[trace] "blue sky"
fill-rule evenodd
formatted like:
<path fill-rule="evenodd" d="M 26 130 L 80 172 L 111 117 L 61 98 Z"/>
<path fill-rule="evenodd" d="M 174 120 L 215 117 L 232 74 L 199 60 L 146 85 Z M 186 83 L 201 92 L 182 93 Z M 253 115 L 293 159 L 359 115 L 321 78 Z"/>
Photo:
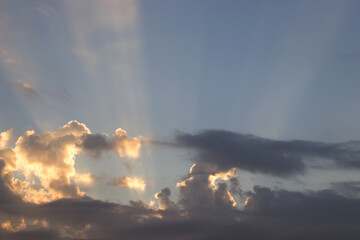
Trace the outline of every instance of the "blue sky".
<path fill-rule="evenodd" d="M 187 1 L 162 0 L 140 1 L 78 1 L 4 0 L 0 4 L 0 132 L 13 128 L 13 137 L 9 144 L 16 150 L 15 143 L 26 130 L 34 129 L 38 134 L 45 131 L 53 131 L 73 120 L 83 123 L 94 133 L 106 134 L 110 140 L 117 128 L 125 129 L 129 139 L 139 136 L 165 144 L 152 144 L 143 142 L 138 159 L 111 152 L 102 153 L 95 158 L 84 152 L 76 156 L 75 172 L 96 174 L 98 180 L 91 186 L 82 186 L 84 192 L 92 198 L 125 203 L 132 199 L 141 199 L 148 204 L 160 189 L 168 187 L 172 190 L 174 200 L 180 196 L 176 185 L 186 177 L 191 166 L 199 157 L 194 149 L 168 147 L 180 133 L 198 133 L 203 130 L 223 130 L 275 140 L 299 140 L 334 143 L 360 139 L 360 112 L 358 108 L 360 83 L 360 32 L 358 28 L 360 21 L 360 3 L 356 1 L 216 1 L 209 0 Z M 307 175 L 290 179 L 238 169 L 238 178 L 244 190 L 249 191 L 257 184 L 271 187 L 297 190 L 325 188 L 333 181 L 358 181 L 358 170 L 350 169 L 341 170 L 332 168 L 325 171 L 323 166 L 312 168 Z M 116 188 L 107 182 L 118 176 L 138 176 L 146 182 L 146 191 L 136 191 L 126 188 Z M 24 178 L 23 174 L 15 171 L 20 179 Z M 236 202 L 245 200 L 235 197 Z"/>
<path fill-rule="evenodd" d="M 359 46 L 358 48 L 359 32 L 355 30 L 359 20 L 357 3 L 350 1 L 330 1 L 325 5 L 320 1 L 289 2 L 285 1 L 224 1 L 197 1 L 190 6 L 184 1 L 144 1 L 114 4 L 118 9 L 133 8 L 133 12 L 123 16 L 114 10 L 96 8 L 101 4 L 94 2 L 87 4 L 64 1 L 48 3 L 40 1 L 4 1 L 2 48 L 14 58 L 20 58 L 13 64 L 2 64 L 2 74 L 3 94 L 20 95 L 11 84 L 15 81 L 22 81 L 44 92 L 43 100 L 50 105 L 44 112 L 43 107 L 36 109 L 39 120 L 27 113 L 29 108 L 37 108 L 36 104 L 21 96 L 9 96 L 19 107 L 15 109 L 3 106 L 2 129 L 16 126 L 37 127 L 41 125 L 55 128 L 67 120 L 80 119 L 97 131 L 108 132 L 120 125 L 133 134 L 166 136 L 174 129 L 189 131 L 208 128 L 221 128 L 277 138 L 300 138 L 333 141 L 359 138 L 356 123 L 359 116 L 353 103 L 357 101 Z M 22 72 L 11 73 L 16 63 Z M 92 24 L 98 19 L 104 19 L 100 24 Z M 91 65 L 92 56 L 96 61 L 95 66 Z M 346 115 L 351 115 L 351 122 L 347 121 Z M 116 50 L 107 49 L 117 44 Z"/>

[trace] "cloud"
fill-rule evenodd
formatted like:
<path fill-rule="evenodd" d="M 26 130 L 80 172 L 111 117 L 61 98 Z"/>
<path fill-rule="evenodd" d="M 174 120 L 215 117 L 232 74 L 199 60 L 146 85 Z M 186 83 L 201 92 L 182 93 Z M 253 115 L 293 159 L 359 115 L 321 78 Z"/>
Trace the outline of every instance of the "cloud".
<path fill-rule="evenodd" d="M 1 224 L 1 228 L 8 231 L 13 232 L 21 231 L 22 230 L 26 228 L 26 225 L 24 221 L 24 218 L 21 218 L 21 222 L 16 226 L 13 226 L 12 222 L 11 222 L 8 220 L 2 223 Z"/>
<path fill-rule="evenodd" d="M 0 61 L 8 64 L 16 63 L 15 59 L 13 59 L 9 52 L 6 50 L 2 50 L 0 53 Z"/>
<path fill-rule="evenodd" d="M 360 197 L 360 181 L 344 181 L 342 182 L 334 182 L 330 184 L 332 189 L 338 193 L 341 194 L 345 195 L 344 196 L 356 198 Z"/>
<path fill-rule="evenodd" d="M 6 143 L 0 151 L 0 239 L 44 239 L 51 240 L 100 239 L 104 240 L 125 239 L 236 239 L 240 237 L 255 239 L 337 239 L 342 238 L 357 239 L 360 220 L 360 205 L 358 181 L 332 183 L 331 188 L 317 191 L 293 191 L 256 186 L 252 191 L 244 192 L 240 187 L 236 168 L 221 167 L 218 162 L 199 161 L 191 167 L 186 177 L 178 183 L 179 195 L 178 201 L 170 200 L 171 192 L 169 188 L 162 188 L 155 196 L 159 204 L 159 208 L 153 208 L 141 201 L 131 201 L 127 204 L 120 204 L 92 199 L 81 192 L 76 184 L 87 184 L 94 180 L 94 176 L 89 173 L 76 173 L 74 166 L 76 155 L 85 149 L 83 140 L 95 135 L 85 125 L 76 121 L 71 121 L 55 131 L 46 131 L 40 134 L 30 131 L 25 132 L 15 143 L 15 147 L 11 148 Z M 116 186 L 131 188 L 144 191 L 146 186 L 141 178 L 121 176 L 109 184 Z M 357 151 L 357 142 L 348 142 L 334 145 L 351 153 Z M 232 192 L 248 198 L 245 206 L 237 208 Z M 30 184 L 34 175 L 41 182 L 41 188 L 35 188 Z M 14 178 L 14 171 L 23 171 L 26 179 L 20 180 Z M 107 148 L 100 144 L 100 151 L 114 151 L 114 148 Z M 46 198 L 47 201 L 28 201 L 32 198 Z M 106 142 L 112 142 L 118 133 L 112 138 L 105 137 Z M 300 152 L 298 146 L 291 149 L 295 152 Z M 286 149 L 291 148 L 286 144 Z"/>
<path fill-rule="evenodd" d="M 194 164 L 191 168 L 189 172 L 189 177 L 185 180 L 177 184 L 177 186 L 179 189 L 179 196 L 180 194 L 179 204 L 183 207 L 191 212 L 200 211 L 217 208 L 226 209 L 235 207 L 236 203 L 234 199 L 230 193 L 227 188 L 227 184 L 223 182 L 221 183 L 215 183 L 219 180 L 228 180 L 233 177 L 235 177 L 235 170 L 233 169 L 228 172 L 224 172 L 210 173 L 213 166 L 208 164 Z"/>
<path fill-rule="evenodd" d="M 38 191 L 28 186 L 24 187 L 25 196 L 28 200 L 38 202 L 51 200 L 66 197 L 75 197 L 85 195 L 80 190 L 78 186 L 71 184 L 70 178 L 74 177 L 76 173 L 74 166 L 75 164 L 75 156 L 82 150 L 77 147 L 81 142 L 81 137 L 85 134 L 89 134 L 90 130 L 83 124 L 76 121 L 71 121 L 55 132 L 47 131 L 39 135 L 32 131 L 27 131 L 16 141 L 15 150 L 18 160 L 18 165 L 20 169 L 24 174 L 27 180 L 31 180 L 34 175 L 39 179 L 42 187 L 41 194 L 37 194 Z"/>
<path fill-rule="evenodd" d="M 248 193 L 250 196 L 244 210 L 255 216 L 278 218 L 284 221 L 289 221 L 304 222 L 316 224 L 325 223 L 359 223 L 360 209 L 360 199 L 356 198 L 351 198 L 343 196 L 332 190 L 327 189 L 318 191 L 300 192 L 281 190 L 273 190 L 267 187 L 255 186 L 254 188 L 254 192 Z"/>
<path fill-rule="evenodd" d="M 109 185 L 113 186 L 122 187 L 126 187 L 132 189 L 143 191 L 145 190 L 146 186 L 146 184 L 144 180 L 140 178 L 136 177 L 132 177 L 122 176 L 113 180 Z"/>
<path fill-rule="evenodd" d="M 77 173 L 73 178 L 75 183 L 79 185 L 91 185 L 97 178 L 94 174 L 88 173 L 83 173 L 81 174 Z"/>
<path fill-rule="evenodd" d="M 125 130 L 118 128 L 115 132 L 114 136 L 109 139 L 106 135 L 100 134 L 90 134 L 84 135 L 82 145 L 81 145 L 84 150 L 88 151 L 91 155 L 95 157 L 99 157 L 102 152 L 107 151 L 116 151 L 120 157 L 137 158 L 139 157 L 141 145 L 141 139 L 136 137 L 134 138 L 129 138 Z"/>
<path fill-rule="evenodd" d="M 31 98 L 38 99 L 40 96 L 39 92 L 33 87 L 30 85 L 26 83 L 19 81 L 18 80 L 17 85 L 21 90 L 22 90 L 25 95 L 26 96 Z"/>
<path fill-rule="evenodd" d="M 4 206 L 20 202 L 20 197 L 16 195 L 13 191 L 13 186 L 12 181 L 13 177 L 12 172 L 7 169 L 6 163 L 1 157 L 0 160 L 0 209 Z"/>
<path fill-rule="evenodd" d="M 340 143 L 328 143 L 305 141 L 296 140 L 290 141 L 284 141 L 267 139 L 249 135 L 220 130 L 207 130 L 196 134 L 179 133 L 175 139 L 175 143 L 167 144 L 171 146 L 177 146 L 191 149 L 195 149 L 198 153 L 194 160 L 199 163 L 207 163 L 215 165 L 222 171 L 227 171 L 233 168 L 237 168 L 249 171 L 255 173 L 264 173 L 282 177 L 286 177 L 304 173 L 308 167 L 305 162 L 315 159 L 321 163 L 332 163 L 338 167 L 347 168 L 360 168 L 360 142 L 356 141 Z"/>
<path fill-rule="evenodd" d="M 9 130 L 0 134 L 0 158 L 6 166 L 3 171 L 3 175 L 9 175 L 11 187 L 13 191 L 22 196 L 25 201 L 37 203 L 46 202 L 62 198 L 74 198 L 83 196 L 86 194 L 81 191 L 78 185 L 91 185 L 95 179 L 94 175 L 90 173 L 77 174 L 75 168 L 75 161 L 78 154 L 83 151 L 116 151 L 121 157 L 125 156 L 135 158 L 139 156 L 141 144 L 137 138 L 129 139 L 125 131 L 119 128 L 111 139 L 107 139 L 98 134 L 92 134 L 85 124 L 73 120 L 61 127 L 56 131 L 48 131 L 38 134 L 33 130 L 27 131 L 18 138 L 14 148 L 7 147 L 12 131 L 13 130 Z M 145 184 L 142 180 L 129 178 L 127 182 L 128 187 L 144 190 Z M 15 179 L 12 174 L 13 170 L 24 175 L 24 179 Z M 111 147 L 107 148 L 99 140 L 103 139 L 107 143 L 111 143 Z"/>
<path fill-rule="evenodd" d="M 51 17 L 51 15 L 53 15 L 55 11 L 54 10 L 54 9 L 49 6 L 43 5 L 41 6 L 39 6 L 27 9 L 29 11 L 33 11 L 37 12 L 46 17 Z"/>
<path fill-rule="evenodd" d="M 167 210 L 169 209 L 174 210 L 178 209 L 178 207 L 174 202 L 170 200 L 171 190 L 168 188 L 164 188 L 160 190 L 161 191 L 155 194 L 155 198 L 158 199 L 159 203 L 159 209 L 163 210 Z"/>
<path fill-rule="evenodd" d="M 216 205 L 210 206 L 204 211 L 197 211 L 194 215 L 192 210 L 188 209 L 175 208 L 162 210 L 150 208 L 141 201 L 132 201 L 128 204 L 120 204 L 95 200 L 85 196 L 71 199 L 58 199 L 47 203 L 35 204 L 24 202 L 19 197 L 17 201 L 13 199 L 0 205 L 0 221 L 1 225 L 0 234 L 1 239 L 73 240 L 78 239 L 92 239 L 113 240 L 121 238 L 137 240 L 142 239 L 238 239 L 239 237 L 255 239 L 297 239 L 338 239 L 342 237 L 349 239 L 357 239 L 360 220 L 360 199 L 339 195 L 333 190 L 327 190 L 308 192 L 296 192 L 279 189 L 277 190 L 256 186 L 253 191 L 245 193 L 249 196 L 248 204 L 241 210 L 228 206 L 221 208 Z M 222 199 L 226 192 L 225 184 L 219 183 L 213 197 L 222 203 L 227 202 Z M 10 190 L 9 185 L 1 184 L 7 181 L 1 174 L 0 185 L 2 199 L 7 189 L 12 197 L 16 197 Z M 206 186 L 210 189 L 209 173 L 196 173 L 194 166 L 192 177 L 207 176 Z M 158 199 L 169 199 L 170 193 L 165 187 L 157 195 Z M 2 169 L 6 168 L 5 162 L 0 160 Z M 194 184 L 199 179 L 189 181 Z M 202 208 L 201 204 L 193 210 Z M 208 200 L 205 193 L 203 200 Z M 199 168 L 196 172 L 201 172 Z"/>
<path fill-rule="evenodd" d="M 0 133 L 0 149 L 5 148 L 9 141 L 12 135 L 13 131 L 13 129 L 10 129 L 6 131 Z"/>

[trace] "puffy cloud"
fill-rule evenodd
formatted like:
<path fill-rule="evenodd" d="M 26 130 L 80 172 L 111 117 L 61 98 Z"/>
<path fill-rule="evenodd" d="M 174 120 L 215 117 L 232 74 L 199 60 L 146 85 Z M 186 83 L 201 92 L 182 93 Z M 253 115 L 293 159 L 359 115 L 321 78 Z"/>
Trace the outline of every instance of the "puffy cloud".
<path fill-rule="evenodd" d="M 115 147 L 120 157 L 124 157 L 125 156 L 131 158 L 137 158 L 139 155 L 139 151 L 141 146 L 140 139 L 136 138 L 129 139 L 125 130 L 118 128 L 115 132 Z"/>
<path fill-rule="evenodd" d="M 231 169 L 230 171 L 226 172 L 212 172 L 215 170 L 213 165 L 201 163 L 202 164 L 194 164 L 191 168 L 189 172 L 189 178 L 177 184 L 179 191 L 180 199 L 178 203 L 186 209 L 194 211 L 201 210 L 216 208 L 230 208 L 235 207 L 236 203 L 227 188 L 227 184 L 223 182 L 217 184 L 216 182 L 219 180 L 228 180 L 231 178 L 236 177 L 235 169 Z"/>
<path fill-rule="evenodd" d="M 158 199 L 159 203 L 159 209 L 164 210 L 170 209 L 171 210 L 178 209 L 178 207 L 174 202 L 170 200 L 171 190 L 168 188 L 162 188 L 161 191 L 155 194 L 155 198 Z"/>
<path fill-rule="evenodd" d="M 11 136 L 12 130 L 0 133 L 0 160 L 4 161 L 4 166 L 1 174 L 9 179 L 8 183 L 12 191 L 23 196 L 24 200 L 37 203 L 45 202 L 60 198 L 69 197 L 71 198 L 84 196 L 85 193 L 81 191 L 78 185 L 90 185 L 95 179 L 94 175 L 90 174 L 76 174 L 75 165 L 75 159 L 77 154 L 84 150 L 93 151 L 101 151 L 106 150 L 118 152 L 121 157 L 125 156 L 135 158 L 139 156 L 141 144 L 138 138 L 128 138 L 125 131 L 121 129 L 117 129 L 113 138 L 109 140 L 102 135 L 96 134 L 92 134 L 85 124 L 73 120 L 61 127 L 56 131 L 48 131 L 38 134 L 33 130 L 27 131 L 21 136 L 17 140 L 14 148 L 5 147 Z M 127 187 L 143 190 L 146 184 L 140 179 L 134 179 L 130 178 L 126 180 Z M 17 171 L 24 175 L 25 179 L 14 179 L 12 171 Z M 40 184 L 33 184 L 38 181 Z"/>
<path fill-rule="evenodd" d="M 47 131 L 39 135 L 32 131 L 27 131 L 17 140 L 15 148 L 19 168 L 24 174 L 28 181 L 35 176 L 39 179 L 42 187 L 48 191 L 47 195 L 43 190 L 40 195 L 32 194 L 35 191 L 29 186 L 23 190 L 29 193 L 26 196 L 28 200 L 36 202 L 47 201 L 54 199 L 66 197 L 76 197 L 85 195 L 80 190 L 78 186 L 71 184 L 70 178 L 74 177 L 76 173 L 74 166 L 75 164 L 75 156 L 82 150 L 77 146 L 81 144 L 81 137 L 85 134 L 90 134 L 89 129 L 83 124 L 76 121 L 70 121 L 69 123 L 60 128 L 55 132 Z M 36 199 L 31 197 L 36 195 Z"/>
<path fill-rule="evenodd" d="M 207 163 L 215 165 L 222 171 L 227 171 L 235 167 L 241 169 L 256 173 L 264 173 L 284 177 L 304 173 L 307 167 L 306 160 L 315 159 L 321 162 L 327 161 L 339 167 L 346 168 L 360 168 L 360 142 L 356 141 L 340 143 L 327 143 L 293 140 L 295 141 L 283 141 L 267 139 L 249 135 L 220 130 L 208 130 L 195 134 L 180 133 L 176 136 L 175 143 L 168 143 L 169 146 L 177 146 L 194 149 L 198 151 L 197 157 L 195 158 L 197 163 Z"/>
<path fill-rule="evenodd" d="M 114 136 L 111 138 L 109 138 L 105 135 L 101 134 L 88 134 L 84 135 L 83 140 L 82 147 L 92 155 L 92 156 L 97 157 L 104 151 L 111 151 L 109 150 L 116 151 L 120 157 L 137 158 L 139 157 L 141 145 L 141 139 L 136 137 L 134 138 L 129 138 L 125 130 L 118 128 L 115 132 Z"/>
<path fill-rule="evenodd" d="M 132 189 L 143 191 L 145 190 L 146 186 L 146 184 L 144 180 L 140 178 L 136 177 L 121 176 L 113 180 L 109 185 L 113 186 L 122 187 L 126 187 Z"/>
<path fill-rule="evenodd" d="M 86 126 L 86 125 L 75 120 L 71 120 L 73 121 L 70 121 L 66 124 L 58 129 L 57 134 L 60 137 L 68 135 L 73 135 L 77 137 L 80 137 L 84 135 L 85 134 L 89 134 L 91 133 L 89 129 Z"/>

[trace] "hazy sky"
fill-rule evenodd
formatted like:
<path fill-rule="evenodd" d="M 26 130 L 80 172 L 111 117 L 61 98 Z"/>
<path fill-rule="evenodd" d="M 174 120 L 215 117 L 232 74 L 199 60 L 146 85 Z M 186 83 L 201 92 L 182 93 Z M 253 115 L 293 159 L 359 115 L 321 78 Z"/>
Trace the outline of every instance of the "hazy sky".
<path fill-rule="evenodd" d="M 286 239 L 289 235 L 292 239 L 353 238 L 360 225 L 360 126 L 360 77 L 360 1 L 283 1 L 141 0 L 60 0 L 1 0 L 0 8 L 0 239 L 195 239 L 237 239 L 241 236 L 257 239 Z M 323 213 L 334 208 L 334 213 Z"/>

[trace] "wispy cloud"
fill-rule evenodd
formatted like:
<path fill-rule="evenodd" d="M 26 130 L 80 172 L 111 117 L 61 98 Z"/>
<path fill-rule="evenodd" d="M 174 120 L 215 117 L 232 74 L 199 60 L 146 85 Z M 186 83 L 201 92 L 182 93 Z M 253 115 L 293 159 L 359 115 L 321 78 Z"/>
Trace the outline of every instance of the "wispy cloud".
<path fill-rule="evenodd" d="M 39 6 L 27 9 L 29 11 L 33 11 L 37 12 L 46 17 L 51 17 L 53 14 L 55 10 L 49 6 L 47 5 L 43 5 Z"/>
<path fill-rule="evenodd" d="M 38 90 L 37 90 L 29 84 L 27 83 L 21 82 L 23 81 L 18 81 L 17 84 L 17 86 L 21 89 L 25 96 L 36 99 L 38 99 L 40 98 L 40 94 L 39 94 Z"/>
<path fill-rule="evenodd" d="M 11 64 L 12 63 L 16 63 L 15 59 L 13 58 L 12 57 L 9 52 L 10 51 L 8 51 L 4 49 L 5 50 L 2 50 L 0 54 L 0 58 L 2 62 Z"/>

